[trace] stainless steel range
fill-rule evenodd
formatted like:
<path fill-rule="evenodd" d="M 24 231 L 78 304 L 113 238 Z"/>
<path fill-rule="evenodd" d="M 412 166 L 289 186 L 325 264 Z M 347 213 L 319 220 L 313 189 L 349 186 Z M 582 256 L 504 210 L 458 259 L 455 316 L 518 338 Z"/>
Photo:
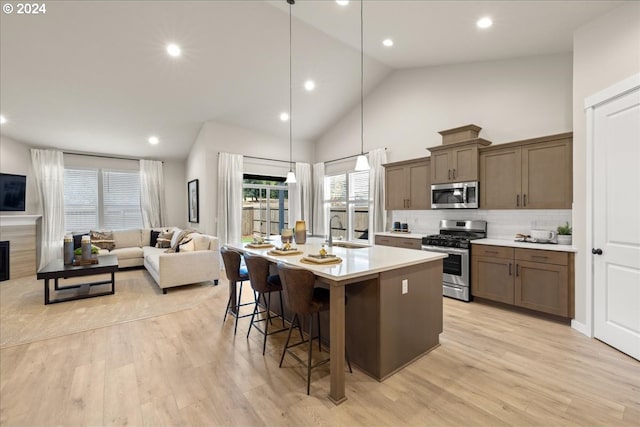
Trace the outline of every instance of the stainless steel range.
<path fill-rule="evenodd" d="M 440 220 L 440 234 L 423 237 L 422 242 L 422 250 L 449 254 L 443 261 L 443 295 L 465 301 L 470 301 L 471 297 L 470 286 L 470 271 L 471 239 L 486 238 L 487 230 L 487 221 L 478 221 Z"/>

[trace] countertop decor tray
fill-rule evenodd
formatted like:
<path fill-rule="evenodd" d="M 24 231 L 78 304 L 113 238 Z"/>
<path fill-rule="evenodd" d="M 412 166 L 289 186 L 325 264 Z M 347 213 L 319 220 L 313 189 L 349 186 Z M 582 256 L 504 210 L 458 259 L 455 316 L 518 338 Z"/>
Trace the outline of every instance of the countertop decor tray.
<path fill-rule="evenodd" d="M 311 264 L 338 264 L 342 262 L 341 258 L 334 255 L 332 256 L 323 256 L 311 254 L 301 258 L 301 262 Z"/>
<path fill-rule="evenodd" d="M 294 255 L 298 255 L 303 254 L 303 252 L 299 250 L 294 248 L 289 250 L 284 250 L 278 249 L 276 248 L 269 251 L 268 254 L 275 255 L 287 256 Z"/>
<path fill-rule="evenodd" d="M 77 259 L 73 261 L 73 266 L 82 266 L 87 265 L 98 264 L 98 259 L 96 258 L 92 258 L 87 260 Z"/>
<path fill-rule="evenodd" d="M 270 243 L 247 243 L 245 247 L 257 249 L 263 249 L 270 248 L 274 247 L 274 245 Z"/>

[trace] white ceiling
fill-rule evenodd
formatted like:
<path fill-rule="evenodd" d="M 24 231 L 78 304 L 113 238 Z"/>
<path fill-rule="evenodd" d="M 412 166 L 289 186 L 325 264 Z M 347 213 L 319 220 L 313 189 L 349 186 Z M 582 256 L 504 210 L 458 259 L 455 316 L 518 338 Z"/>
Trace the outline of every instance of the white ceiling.
<path fill-rule="evenodd" d="M 289 82 L 288 4 L 284 1 L 68 1 L 46 2 L 46 15 L 0 14 L 0 111 L 9 121 L 1 127 L 3 135 L 34 145 L 58 147 L 65 150 L 162 159 L 185 159 L 203 123 L 212 119 L 288 139 L 289 126 L 278 119 L 280 112 L 288 110 Z M 618 1 L 378 1 L 364 2 L 365 93 L 371 90 L 392 71 L 398 69 L 567 52 L 572 50 L 572 34 L 576 28 L 622 3 Z M 344 114 L 358 105 L 360 93 L 360 3 L 354 0 L 344 8 L 331 1 L 298 0 L 293 7 L 293 140 L 315 140 Z M 475 27 L 476 19 L 487 14 L 495 20 L 492 29 L 481 31 Z M 169 58 L 164 46 L 171 41 L 182 45 L 182 58 Z M 301 86 L 308 77 L 316 81 L 317 89 L 309 94 Z M 395 46 L 387 49 L 380 43 L 384 37 L 394 38 Z M 150 146 L 146 139 L 155 134 L 161 139 L 159 146 Z"/>

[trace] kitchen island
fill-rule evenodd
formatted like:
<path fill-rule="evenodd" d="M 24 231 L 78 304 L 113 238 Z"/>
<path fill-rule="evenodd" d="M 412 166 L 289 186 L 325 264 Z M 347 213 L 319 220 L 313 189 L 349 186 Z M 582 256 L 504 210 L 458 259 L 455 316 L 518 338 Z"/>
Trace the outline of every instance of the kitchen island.
<path fill-rule="evenodd" d="M 322 247 L 323 239 L 311 238 L 303 245 L 295 245 L 302 253 L 295 255 L 274 255 L 269 248 L 252 248 L 242 243 L 226 244 L 231 248 L 260 255 L 275 263 L 280 262 L 313 271 L 319 283 L 329 287 L 331 304 L 329 317 L 330 343 L 330 399 L 337 404 L 346 400 L 345 389 L 345 341 L 349 343 L 350 360 L 368 374 L 381 381 L 439 345 L 439 335 L 442 331 L 442 260 L 445 254 L 383 246 L 376 246 L 357 248 L 327 247 L 328 252 L 343 260 L 338 264 L 328 265 L 307 263 L 303 259 L 304 255 L 317 254 Z M 273 240 L 274 246 L 281 247 L 281 241 Z M 348 295 L 348 302 L 345 311 L 345 295 Z"/>

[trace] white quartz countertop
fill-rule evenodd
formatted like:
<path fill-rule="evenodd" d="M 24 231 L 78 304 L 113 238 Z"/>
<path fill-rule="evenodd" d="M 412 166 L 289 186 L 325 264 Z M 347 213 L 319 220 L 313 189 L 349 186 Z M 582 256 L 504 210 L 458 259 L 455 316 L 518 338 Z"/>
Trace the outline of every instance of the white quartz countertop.
<path fill-rule="evenodd" d="M 577 252 L 577 248 L 569 245 L 547 244 L 523 242 L 517 242 L 513 240 L 493 239 L 488 238 L 486 239 L 477 239 L 470 242 L 474 244 L 500 246 L 533 249 L 567 252 Z"/>
<path fill-rule="evenodd" d="M 392 237 L 400 237 L 416 239 L 423 239 L 421 238 L 425 236 L 424 235 L 415 233 L 393 232 L 378 232 L 374 234 L 376 235 Z"/>
<path fill-rule="evenodd" d="M 258 249 L 246 247 L 246 243 L 231 243 L 226 246 L 244 251 L 261 255 L 273 262 L 282 262 L 312 271 L 318 276 L 333 280 L 340 281 L 424 263 L 446 258 L 447 254 L 377 245 L 361 248 L 324 247 L 328 253 L 336 255 L 343 260 L 340 264 L 325 265 L 321 264 L 310 264 L 301 262 L 302 257 L 309 254 L 318 254 L 325 239 L 317 238 L 308 238 L 306 245 L 292 244 L 293 247 L 297 247 L 304 254 L 292 255 L 273 255 L 268 252 L 273 248 Z M 277 247 L 282 247 L 280 239 L 273 236 L 271 242 Z"/>

